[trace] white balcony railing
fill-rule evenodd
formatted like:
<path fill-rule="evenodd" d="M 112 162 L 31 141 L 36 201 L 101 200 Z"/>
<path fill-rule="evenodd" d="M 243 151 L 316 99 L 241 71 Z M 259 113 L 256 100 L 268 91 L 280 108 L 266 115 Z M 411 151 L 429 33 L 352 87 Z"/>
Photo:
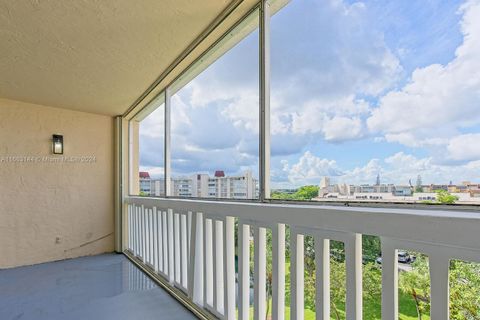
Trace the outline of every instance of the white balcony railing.
<path fill-rule="evenodd" d="M 431 318 L 435 320 L 449 319 L 449 260 L 454 259 L 480 262 L 480 213 L 452 211 L 328 206 L 317 205 L 277 204 L 166 199 L 130 197 L 127 202 L 124 230 L 127 255 L 134 256 L 152 272 L 166 280 L 167 285 L 180 291 L 189 302 L 219 318 L 232 319 L 248 319 L 250 306 L 250 258 L 254 260 L 254 319 L 265 319 L 266 307 L 266 230 L 272 229 L 272 270 L 273 280 L 272 319 L 284 319 L 285 291 L 285 226 L 290 226 L 290 257 L 291 319 L 303 319 L 304 305 L 304 235 L 312 235 L 315 240 L 316 290 L 316 319 L 330 319 L 330 305 L 329 266 L 330 262 L 329 241 L 336 240 L 345 243 L 346 279 L 346 319 L 362 319 L 362 234 L 375 235 L 381 237 L 382 253 L 382 320 L 398 319 L 398 279 L 397 250 L 401 248 L 424 253 L 429 256 L 431 291 Z M 250 257 L 250 229 L 254 233 L 254 257 Z M 238 219 L 238 243 L 235 249 L 235 219 Z M 235 274 L 235 251 L 238 255 L 238 275 Z"/>

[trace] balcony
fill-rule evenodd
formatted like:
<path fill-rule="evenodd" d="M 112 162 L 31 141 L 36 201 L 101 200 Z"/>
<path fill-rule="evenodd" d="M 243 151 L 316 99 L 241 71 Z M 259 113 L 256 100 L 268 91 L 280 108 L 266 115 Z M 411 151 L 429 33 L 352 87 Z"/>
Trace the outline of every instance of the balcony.
<path fill-rule="evenodd" d="M 215 0 L 116 1 L 104 2 L 85 0 L 81 5 L 36 1 L 0 3 L 0 40 L 3 50 L 0 60 L 0 319 L 164 319 L 347 320 L 480 319 L 480 171 L 478 97 L 480 91 L 479 36 L 480 3 L 475 0 L 408 2 L 395 1 Z"/>

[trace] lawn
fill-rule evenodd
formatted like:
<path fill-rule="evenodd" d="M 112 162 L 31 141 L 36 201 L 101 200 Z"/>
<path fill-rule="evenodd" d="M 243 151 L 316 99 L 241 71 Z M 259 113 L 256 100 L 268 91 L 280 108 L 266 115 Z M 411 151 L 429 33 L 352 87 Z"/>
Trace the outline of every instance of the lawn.
<path fill-rule="evenodd" d="M 400 291 L 398 295 L 399 301 L 399 320 L 417 320 L 418 318 L 414 301 L 412 297 Z M 368 320 L 381 320 L 381 298 L 375 300 L 371 299 L 364 299 L 363 304 L 363 319 Z M 315 311 L 305 308 L 304 315 L 305 320 L 315 320 Z M 345 305 L 343 304 L 338 306 L 340 319 L 345 320 Z M 290 319 L 290 307 L 285 305 L 285 319 Z M 290 266 L 289 262 L 286 262 L 286 269 L 285 267 L 287 278 L 289 277 Z M 429 315 L 422 315 L 422 320 L 430 320 Z M 331 319 L 336 320 L 333 308 L 331 311 Z M 253 305 L 250 309 L 250 319 L 253 319 Z M 270 319 L 271 313 L 271 299 L 270 302 L 269 315 L 268 319 Z"/>
<path fill-rule="evenodd" d="M 399 320 L 418 320 L 415 304 L 412 298 L 404 294 L 399 292 Z M 380 301 L 364 301 L 363 308 L 363 319 L 368 320 L 381 320 L 381 305 Z M 315 312 L 309 309 L 305 309 L 304 313 L 305 317 L 304 316 L 305 320 L 315 320 Z M 339 312 L 341 319 L 345 319 L 344 305 L 339 306 L 340 311 Z M 285 319 L 290 319 L 290 307 L 286 305 L 285 310 Z M 430 320 L 430 317 L 427 315 L 422 315 L 422 319 L 426 320 Z M 250 309 L 250 319 L 253 319 L 253 306 Z M 335 316 L 332 313 L 331 318 L 332 320 L 336 320 Z M 271 313 L 271 306 L 270 308 L 270 315 Z"/>

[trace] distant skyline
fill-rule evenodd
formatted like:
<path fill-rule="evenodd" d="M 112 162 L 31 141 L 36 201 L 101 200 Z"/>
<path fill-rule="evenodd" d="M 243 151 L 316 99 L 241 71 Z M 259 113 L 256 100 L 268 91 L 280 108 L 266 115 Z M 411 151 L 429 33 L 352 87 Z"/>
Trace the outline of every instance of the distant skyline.
<path fill-rule="evenodd" d="M 271 168 L 272 188 L 286 188 L 318 183 L 323 175 L 334 177 L 336 181 L 356 184 L 373 183 L 379 173 L 385 183 L 407 184 L 420 174 L 425 184 L 480 180 L 480 54 L 480 0 L 458 1 L 351 1 L 331 0 L 319 1 L 293 0 L 271 19 L 272 82 L 271 86 L 272 158 Z M 231 175 L 250 169 L 258 176 L 258 32 L 254 32 L 172 97 L 172 175 L 222 170 Z M 163 129 L 157 125 L 163 121 L 163 112 L 155 112 L 141 124 L 141 170 L 150 171 L 154 175 L 163 173 Z"/>

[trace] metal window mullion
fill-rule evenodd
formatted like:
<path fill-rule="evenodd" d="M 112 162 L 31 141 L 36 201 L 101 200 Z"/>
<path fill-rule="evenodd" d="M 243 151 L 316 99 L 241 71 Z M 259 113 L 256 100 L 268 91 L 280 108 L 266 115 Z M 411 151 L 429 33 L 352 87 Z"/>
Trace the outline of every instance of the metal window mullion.
<path fill-rule="evenodd" d="M 165 89 L 164 120 L 164 179 L 165 196 L 171 196 L 171 178 L 170 180 L 171 170 L 171 92 L 169 88 Z"/>
<path fill-rule="evenodd" d="M 259 73 L 260 77 L 259 81 L 260 85 L 260 113 L 259 117 L 260 121 L 259 161 L 260 165 L 259 171 L 260 195 L 260 202 L 270 198 L 270 18 L 269 5 L 267 0 L 262 0 L 260 10 L 260 18 L 259 29 L 260 35 L 259 40 L 259 64 L 260 68 Z"/>
<path fill-rule="evenodd" d="M 131 195 L 133 194 L 132 189 L 132 174 L 133 176 L 132 169 L 132 143 L 133 138 L 132 133 L 132 125 L 131 121 L 128 121 L 127 130 L 127 184 L 128 182 L 127 189 L 127 195 Z"/>

